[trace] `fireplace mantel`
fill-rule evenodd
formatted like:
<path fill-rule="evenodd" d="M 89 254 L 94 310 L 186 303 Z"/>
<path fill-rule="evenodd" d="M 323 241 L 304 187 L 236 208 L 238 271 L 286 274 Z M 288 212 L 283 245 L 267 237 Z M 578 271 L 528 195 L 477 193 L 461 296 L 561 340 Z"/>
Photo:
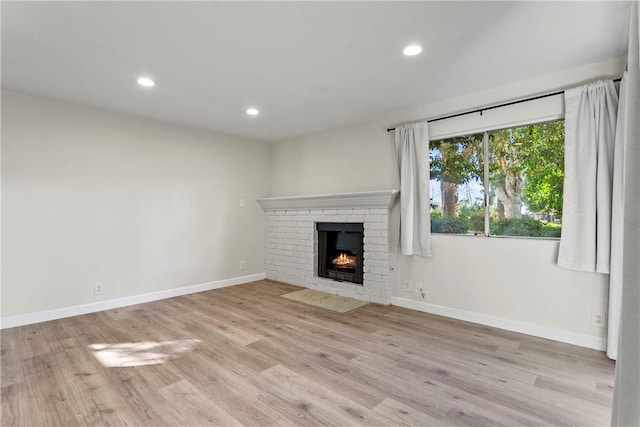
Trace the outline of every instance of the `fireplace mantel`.
<path fill-rule="evenodd" d="M 342 209 L 347 208 L 352 208 L 356 209 L 365 208 L 374 208 L 389 209 L 395 201 L 399 193 L 399 190 L 384 190 L 380 191 L 350 193 L 346 193 L 322 195 L 296 196 L 283 197 L 263 198 L 257 200 L 264 210 L 311 209 L 338 208 Z"/>

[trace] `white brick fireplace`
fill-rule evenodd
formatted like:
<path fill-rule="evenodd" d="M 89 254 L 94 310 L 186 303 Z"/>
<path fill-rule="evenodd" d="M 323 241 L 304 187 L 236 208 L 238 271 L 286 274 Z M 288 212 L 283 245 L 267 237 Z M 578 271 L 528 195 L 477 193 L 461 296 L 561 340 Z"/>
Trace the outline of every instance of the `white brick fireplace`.
<path fill-rule="evenodd" d="M 304 287 L 382 304 L 390 304 L 392 287 L 390 267 L 391 256 L 389 238 L 390 211 L 399 193 L 397 190 L 327 195 L 266 198 L 258 200 L 265 213 L 265 270 L 267 278 Z M 364 273 L 362 285 L 317 277 L 317 235 L 316 226 L 317 222 L 364 223 Z"/>

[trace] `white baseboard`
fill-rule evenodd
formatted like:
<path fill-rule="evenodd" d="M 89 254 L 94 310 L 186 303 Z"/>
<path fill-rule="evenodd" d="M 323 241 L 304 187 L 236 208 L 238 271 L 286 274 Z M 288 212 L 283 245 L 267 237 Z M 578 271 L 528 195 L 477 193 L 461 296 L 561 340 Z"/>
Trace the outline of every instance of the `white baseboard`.
<path fill-rule="evenodd" d="M 265 279 L 266 275 L 263 273 L 255 274 L 199 284 L 165 290 L 144 294 L 108 300 L 99 302 L 80 305 L 45 311 L 5 317 L 1 319 L 0 329 L 3 329 L 37 323 L 96 312 L 127 306 L 159 300 L 184 295 L 226 287 L 250 282 Z"/>
<path fill-rule="evenodd" d="M 506 330 L 525 334 L 598 350 L 606 351 L 606 339 L 588 335 L 523 322 L 511 320 L 475 312 L 467 311 L 439 305 L 398 297 L 391 297 L 392 306 L 393 305 L 428 313 L 484 325 Z"/>

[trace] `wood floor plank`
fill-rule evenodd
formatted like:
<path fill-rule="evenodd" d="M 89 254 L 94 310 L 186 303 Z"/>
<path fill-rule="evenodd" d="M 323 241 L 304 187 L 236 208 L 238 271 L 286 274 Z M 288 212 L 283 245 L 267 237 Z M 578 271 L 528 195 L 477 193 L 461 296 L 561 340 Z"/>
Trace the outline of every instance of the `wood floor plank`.
<path fill-rule="evenodd" d="M 57 387 L 63 399 L 76 416 L 82 418 L 82 425 L 134 425 L 134 418 L 128 414 L 120 396 L 112 394 L 104 386 L 104 382 L 100 375 L 104 370 L 100 365 L 96 364 L 90 349 L 74 345 L 74 341 L 69 338 L 56 343 L 54 350 L 51 354 L 55 363 L 54 372 L 49 371 L 45 374 L 51 382 L 51 387 Z"/>
<path fill-rule="evenodd" d="M 243 425 L 252 426 L 264 426 L 279 425 L 280 416 L 276 410 L 260 401 L 258 397 L 260 391 L 252 381 L 246 377 L 239 378 L 236 374 L 227 368 L 226 364 L 213 364 L 209 362 L 210 369 L 204 376 L 196 370 L 189 369 L 188 364 L 182 364 L 179 368 L 185 379 L 190 381 L 205 395 L 210 397 L 218 405 L 229 413 Z"/>
<path fill-rule="evenodd" d="M 436 426 L 442 424 L 442 420 L 431 416 L 417 409 L 411 407 L 391 398 L 386 398 L 372 409 L 376 412 L 385 415 L 388 419 L 393 420 L 397 425 L 404 426 Z"/>
<path fill-rule="evenodd" d="M 241 426 L 241 423 L 223 409 L 219 407 L 196 387 L 188 381 L 184 379 L 159 389 L 159 393 L 164 396 L 169 404 L 179 413 L 183 416 L 188 425 L 208 425 Z"/>
<path fill-rule="evenodd" d="M 208 328 L 214 329 L 217 333 L 238 345 L 244 346 L 260 340 L 261 336 L 255 334 L 247 331 L 247 328 L 242 324 L 237 324 L 216 318 L 216 317 L 200 313 L 195 313 L 190 317 L 196 322 L 201 322 Z"/>
<path fill-rule="evenodd" d="M 435 366 L 429 363 L 419 370 L 411 370 L 388 363 L 381 364 L 382 360 L 371 355 L 360 355 L 352 361 L 365 373 L 373 377 L 379 377 L 378 383 L 386 384 L 401 401 L 416 409 L 422 410 L 433 416 L 456 425 L 451 417 L 451 413 L 463 412 L 468 415 L 473 414 L 477 419 L 476 423 L 484 423 L 485 418 L 491 419 L 495 425 L 538 425 L 543 421 L 536 416 L 520 411 L 518 407 L 512 408 L 507 400 L 492 398 L 491 392 L 484 387 L 480 387 L 473 377 L 465 377 L 461 381 L 458 376 L 465 375 L 452 370 L 445 366 Z M 511 391 L 505 392 L 506 396 L 511 395 Z"/>
<path fill-rule="evenodd" d="M 174 409 L 164 397 L 141 375 L 136 372 L 135 368 L 116 368 L 108 371 L 106 376 L 106 386 L 122 400 L 125 408 L 123 412 L 132 418 L 133 422 L 126 424 L 137 426 L 177 426 L 188 425 L 187 421 L 183 415 Z"/>
<path fill-rule="evenodd" d="M 442 340 L 438 341 L 437 345 L 424 345 L 420 344 L 421 335 L 410 333 L 391 332 L 387 328 L 382 328 L 371 335 L 378 344 L 385 346 L 386 351 L 419 362 L 425 359 L 442 363 L 449 367 L 453 366 L 470 374 L 481 376 L 492 376 L 499 375 L 506 380 L 514 380 L 527 383 L 534 384 L 538 374 L 528 369 L 524 369 L 516 365 L 508 365 L 502 362 L 492 353 L 474 352 L 474 358 L 460 358 L 460 348 Z"/>
<path fill-rule="evenodd" d="M 17 337 L 16 336 L 17 328 L 2 330 L 1 335 L 0 356 L 3 363 L 0 366 L 0 384 L 4 387 L 21 383 L 24 381 L 23 370 Z"/>
<path fill-rule="evenodd" d="M 311 352 L 297 348 L 293 344 L 282 341 L 274 342 L 262 341 L 251 345 L 255 350 L 268 355 L 284 366 L 297 371 L 304 371 L 306 376 L 326 385 L 342 395 L 367 408 L 372 408 L 385 398 L 384 391 L 370 389 L 365 384 L 353 380 L 350 361 L 329 356 L 325 353 Z M 280 344 L 285 342 L 286 346 Z"/>
<path fill-rule="evenodd" d="M 489 426 L 517 426 L 608 425 L 613 388 L 614 364 L 601 352 L 401 308 L 371 304 L 342 315 L 284 299 L 280 295 L 301 289 L 295 286 L 267 280 L 1 331 L 1 426 L 172 426 L 207 425 L 288 426 L 314 425 Z"/>
<path fill-rule="evenodd" d="M 0 396 L 2 396 L 2 408 L 0 420 L 0 425 L 5 426 L 13 426 L 26 425 L 25 420 L 29 419 L 28 405 L 29 401 L 28 391 L 25 382 L 19 385 L 15 384 L 0 387 Z"/>
<path fill-rule="evenodd" d="M 28 413 L 23 417 L 21 422 L 32 423 L 36 425 L 55 425 L 76 426 L 83 425 L 82 415 L 74 407 L 78 402 L 72 400 L 65 389 L 68 377 L 62 374 L 60 369 L 52 360 L 53 354 L 37 355 L 23 361 L 25 368 L 25 383 L 28 399 L 27 405 Z"/>
<path fill-rule="evenodd" d="M 295 372 L 278 365 L 262 372 L 257 378 L 258 382 L 262 387 L 262 395 L 269 399 L 275 397 L 287 407 L 302 417 L 313 423 L 317 422 L 322 425 L 348 426 L 353 425 L 384 426 L 389 425 L 393 421 L 353 402 L 311 380 Z"/>

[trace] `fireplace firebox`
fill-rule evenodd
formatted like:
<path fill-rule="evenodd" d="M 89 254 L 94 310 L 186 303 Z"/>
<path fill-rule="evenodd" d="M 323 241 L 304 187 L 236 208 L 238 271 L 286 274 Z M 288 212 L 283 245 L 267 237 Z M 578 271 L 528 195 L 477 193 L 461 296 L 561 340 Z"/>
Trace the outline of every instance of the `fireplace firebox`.
<path fill-rule="evenodd" d="M 363 283 L 364 223 L 316 223 L 318 239 L 318 276 L 331 279 L 359 284 Z"/>

